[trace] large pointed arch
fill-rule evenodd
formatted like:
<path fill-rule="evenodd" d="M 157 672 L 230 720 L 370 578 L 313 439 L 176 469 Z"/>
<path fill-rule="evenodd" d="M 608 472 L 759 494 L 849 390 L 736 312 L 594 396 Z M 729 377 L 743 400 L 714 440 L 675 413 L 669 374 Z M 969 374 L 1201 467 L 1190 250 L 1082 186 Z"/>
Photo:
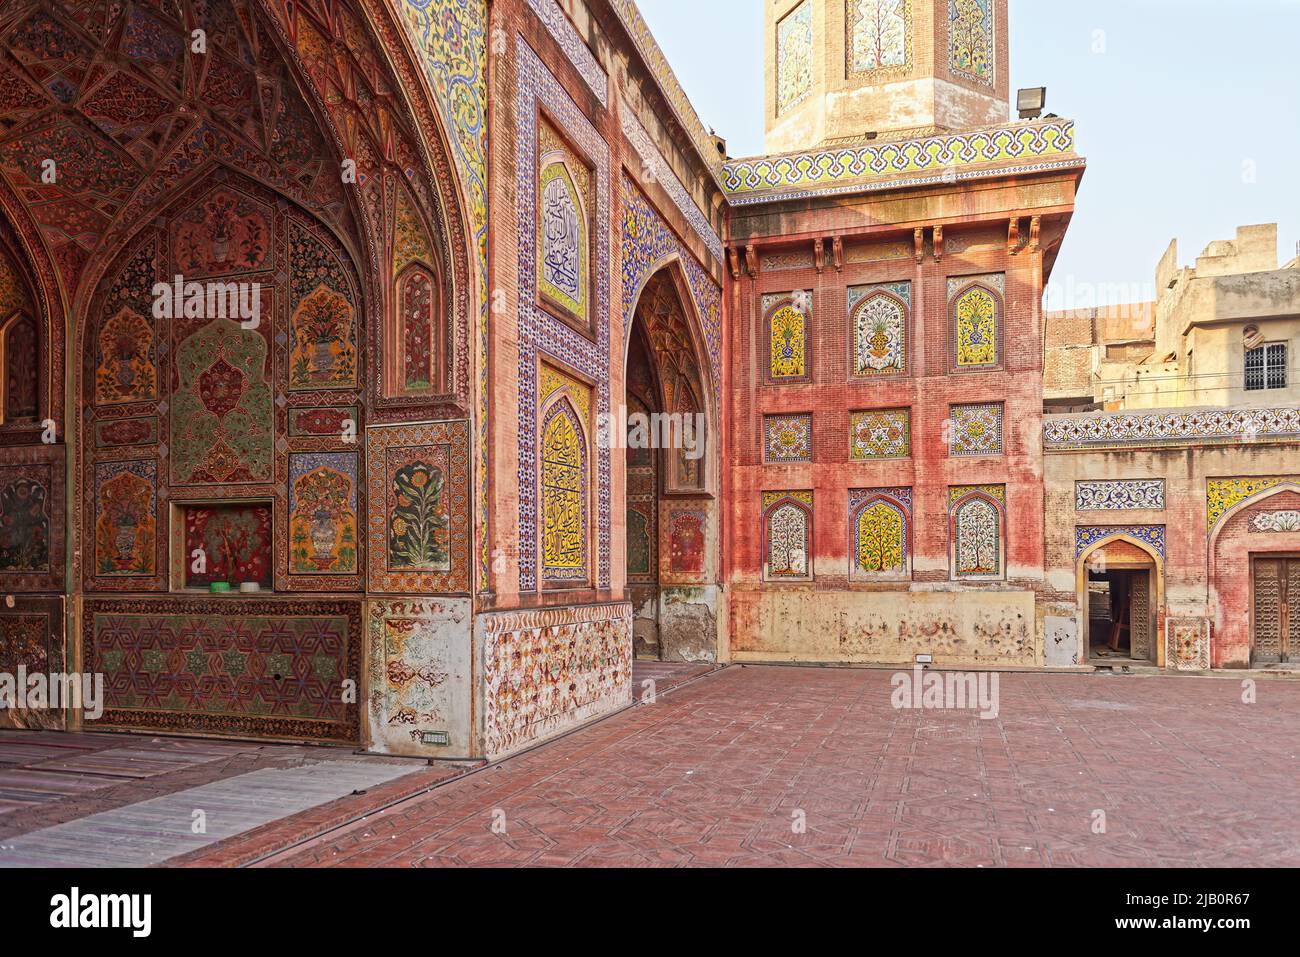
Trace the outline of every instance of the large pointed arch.
<path fill-rule="evenodd" d="M 1166 664 L 1166 649 L 1163 635 L 1166 618 L 1165 597 L 1166 584 L 1164 554 L 1153 543 L 1153 536 L 1136 533 L 1142 530 L 1117 527 L 1112 531 L 1097 533 L 1080 549 L 1076 559 L 1076 595 L 1081 655 L 1078 661 L 1087 662 L 1089 644 L 1090 600 L 1088 588 L 1089 570 L 1097 561 L 1099 556 L 1104 557 L 1107 548 L 1121 544 L 1129 547 L 1149 560 L 1151 573 L 1150 600 L 1152 608 L 1151 623 L 1152 658 L 1159 668 Z"/>
<path fill-rule="evenodd" d="M 674 471 L 680 464 L 670 465 L 667 479 L 670 490 L 687 493 L 716 494 L 720 463 L 718 453 L 721 432 L 715 385 L 699 312 L 680 257 L 673 255 L 666 259 L 645 277 L 638 290 L 624 328 L 623 379 L 627 381 L 630 346 L 634 326 L 639 324 L 648 346 L 658 385 L 661 411 L 680 414 L 703 413 L 705 425 L 705 453 L 699 461 L 703 466 L 698 482 L 684 483 L 678 481 Z"/>

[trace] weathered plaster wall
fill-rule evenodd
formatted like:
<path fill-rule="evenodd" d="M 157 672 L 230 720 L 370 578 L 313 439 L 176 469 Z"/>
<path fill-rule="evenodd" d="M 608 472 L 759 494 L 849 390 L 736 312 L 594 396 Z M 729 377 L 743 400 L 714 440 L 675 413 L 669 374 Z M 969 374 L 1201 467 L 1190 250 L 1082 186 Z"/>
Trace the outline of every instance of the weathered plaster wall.
<path fill-rule="evenodd" d="M 471 599 L 446 597 L 380 600 L 367 602 L 366 626 L 367 658 L 365 690 L 366 739 L 371 750 L 392 754 L 464 758 L 476 753 L 472 722 Z"/>
<path fill-rule="evenodd" d="M 914 630 L 950 628 L 954 641 L 938 650 L 947 660 L 993 660 L 1023 664 L 1041 662 L 1033 594 L 1044 589 L 1042 458 L 1042 285 L 1047 251 L 1031 238 L 1031 214 L 1042 216 L 1041 235 L 1060 235 L 1073 204 L 1072 176 L 993 181 L 968 190 L 946 187 L 740 209 L 733 212 L 733 236 L 745 265 L 733 274 L 731 457 L 727 558 L 734 654 L 893 662 L 910 656 L 911 645 L 894 647 L 881 637 L 883 624 L 846 626 L 844 616 L 875 614 L 908 622 Z M 900 582 L 851 585 L 851 490 L 909 489 L 908 570 Z M 899 374 L 866 377 L 851 374 L 850 288 L 911 283 L 906 369 Z M 1004 573 L 997 582 L 953 579 L 950 489 L 974 485 L 1005 486 Z M 953 369 L 952 290 L 974 276 L 1000 276 L 1004 282 L 1003 343 L 997 367 L 972 373 Z M 811 492 L 812 523 L 811 586 L 764 582 L 763 495 L 783 491 Z M 809 292 L 807 376 L 787 384 L 770 377 L 765 297 L 795 291 Z M 853 460 L 849 447 L 853 412 L 909 410 L 910 448 L 869 460 Z M 974 404 L 1002 405 L 1001 447 L 977 454 L 954 454 L 953 407 Z M 773 462 L 766 452 L 765 417 L 802 414 L 812 422 L 807 455 Z M 944 603 L 982 608 L 997 620 L 939 622 L 931 611 Z M 1024 627 L 1024 643 L 1013 646 L 998 621 Z"/>
<path fill-rule="evenodd" d="M 732 652 L 736 661 L 770 661 L 789 660 L 822 662 L 910 664 L 917 654 L 933 654 L 936 666 L 1033 666 L 1036 662 L 1035 595 L 1030 591 L 965 592 L 933 591 L 883 592 L 822 590 L 811 587 L 788 586 L 778 589 L 736 588 L 731 597 L 734 621 Z"/>

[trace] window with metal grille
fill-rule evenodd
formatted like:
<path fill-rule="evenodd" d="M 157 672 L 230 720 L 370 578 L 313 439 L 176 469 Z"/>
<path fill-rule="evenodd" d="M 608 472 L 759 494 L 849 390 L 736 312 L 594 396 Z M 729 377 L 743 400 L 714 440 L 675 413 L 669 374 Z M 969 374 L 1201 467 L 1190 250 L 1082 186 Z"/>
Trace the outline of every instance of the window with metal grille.
<path fill-rule="evenodd" d="M 1245 355 L 1245 388 L 1249 391 L 1286 388 L 1287 384 L 1287 345 L 1283 343 L 1270 343 L 1248 350 Z"/>

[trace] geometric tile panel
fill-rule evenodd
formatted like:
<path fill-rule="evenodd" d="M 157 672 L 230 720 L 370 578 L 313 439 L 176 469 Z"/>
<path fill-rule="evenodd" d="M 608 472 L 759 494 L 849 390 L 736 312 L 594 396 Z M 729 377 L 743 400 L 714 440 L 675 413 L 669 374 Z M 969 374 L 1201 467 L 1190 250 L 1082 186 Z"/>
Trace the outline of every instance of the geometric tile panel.
<path fill-rule="evenodd" d="M 865 461 L 877 459 L 905 458 L 911 455 L 910 436 L 910 410 L 905 409 L 851 412 L 849 424 L 850 456 L 851 461 Z"/>
<path fill-rule="evenodd" d="M 812 416 L 808 413 L 794 415 L 773 415 L 764 417 L 765 453 L 765 461 L 770 464 L 810 462 L 812 455 Z"/>
<path fill-rule="evenodd" d="M 954 456 L 972 456 L 1001 454 L 1003 450 L 1003 404 L 994 404 L 953 406 L 950 411 L 950 453 Z"/>
<path fill-rule="evenodd" d="M 89 599 L 84 608 L 84 638 L 87 670 L 105 675 L 102 726 L 143 730 L 166 730 L 240 737 L 279 737 L 358 742 L 360 731 L 358 703 L 344 692 L 360 685 L 361 602 L 323 599 L 270 601 L 227 597 L 173 598 Z"/>

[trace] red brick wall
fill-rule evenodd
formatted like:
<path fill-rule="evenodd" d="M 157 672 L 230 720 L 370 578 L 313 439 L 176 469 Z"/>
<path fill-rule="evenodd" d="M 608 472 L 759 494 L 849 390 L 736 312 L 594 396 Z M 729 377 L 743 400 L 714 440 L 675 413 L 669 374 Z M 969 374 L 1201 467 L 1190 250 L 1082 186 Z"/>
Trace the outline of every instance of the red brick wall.
<path fill-rule="evenodd" d="M 727 549 L 736 581 L 757 582 L 761 579 L 761 494 L 764 490 L 813 489 L 815 493 L 815 574 L 820 587 L 843 585 L 847 577 L 847 500 L 850 487 L 912 486 L 914 490 L 913 548 L 915 580 L 948 580 L 947 490 L 950 485 L 994 483 L 1008 486 L 1008 577 L 1025 577 L 1043 568 L 1043 492 L 1039 443 L 1042 403 L 1041 255 L 1026 249 L 1012 256 L 1000 245 L 935 259 L 929 252 L 919 266 L 913 258 L 846 264 L 837 272 L 828 255 L 825 267 L 761 272 L 755 280 L 742 274 L 739 313 L 732 317 L 731 498 L 732 536 Z M 890 379 L 850 380 L 846 290 L 851 286 L 905 280 L 913 282 L 910 374 Z M 950 373 L 950 323 L 947 278 L 998 272 L 1006 273 L 1006 310 L 1003 319 L 1004 368 L 997 372 Z M 761 296 L 800 289 L 813 290 L 810 352 L 812 382 L 799 385 L 765 386 L 766 356 Z M 864 463 L 849 462 L 848 416 L 854 411 L 905 407 L 912 409 L 912 458 Z M 1004 455 L 986 458 L 949 457 L 944 428 L 951 404 L 1005 401 Z M 813 463 L 797 465 L 763 465 L 763 414 L 810 411 L 813 415 Z"/>

